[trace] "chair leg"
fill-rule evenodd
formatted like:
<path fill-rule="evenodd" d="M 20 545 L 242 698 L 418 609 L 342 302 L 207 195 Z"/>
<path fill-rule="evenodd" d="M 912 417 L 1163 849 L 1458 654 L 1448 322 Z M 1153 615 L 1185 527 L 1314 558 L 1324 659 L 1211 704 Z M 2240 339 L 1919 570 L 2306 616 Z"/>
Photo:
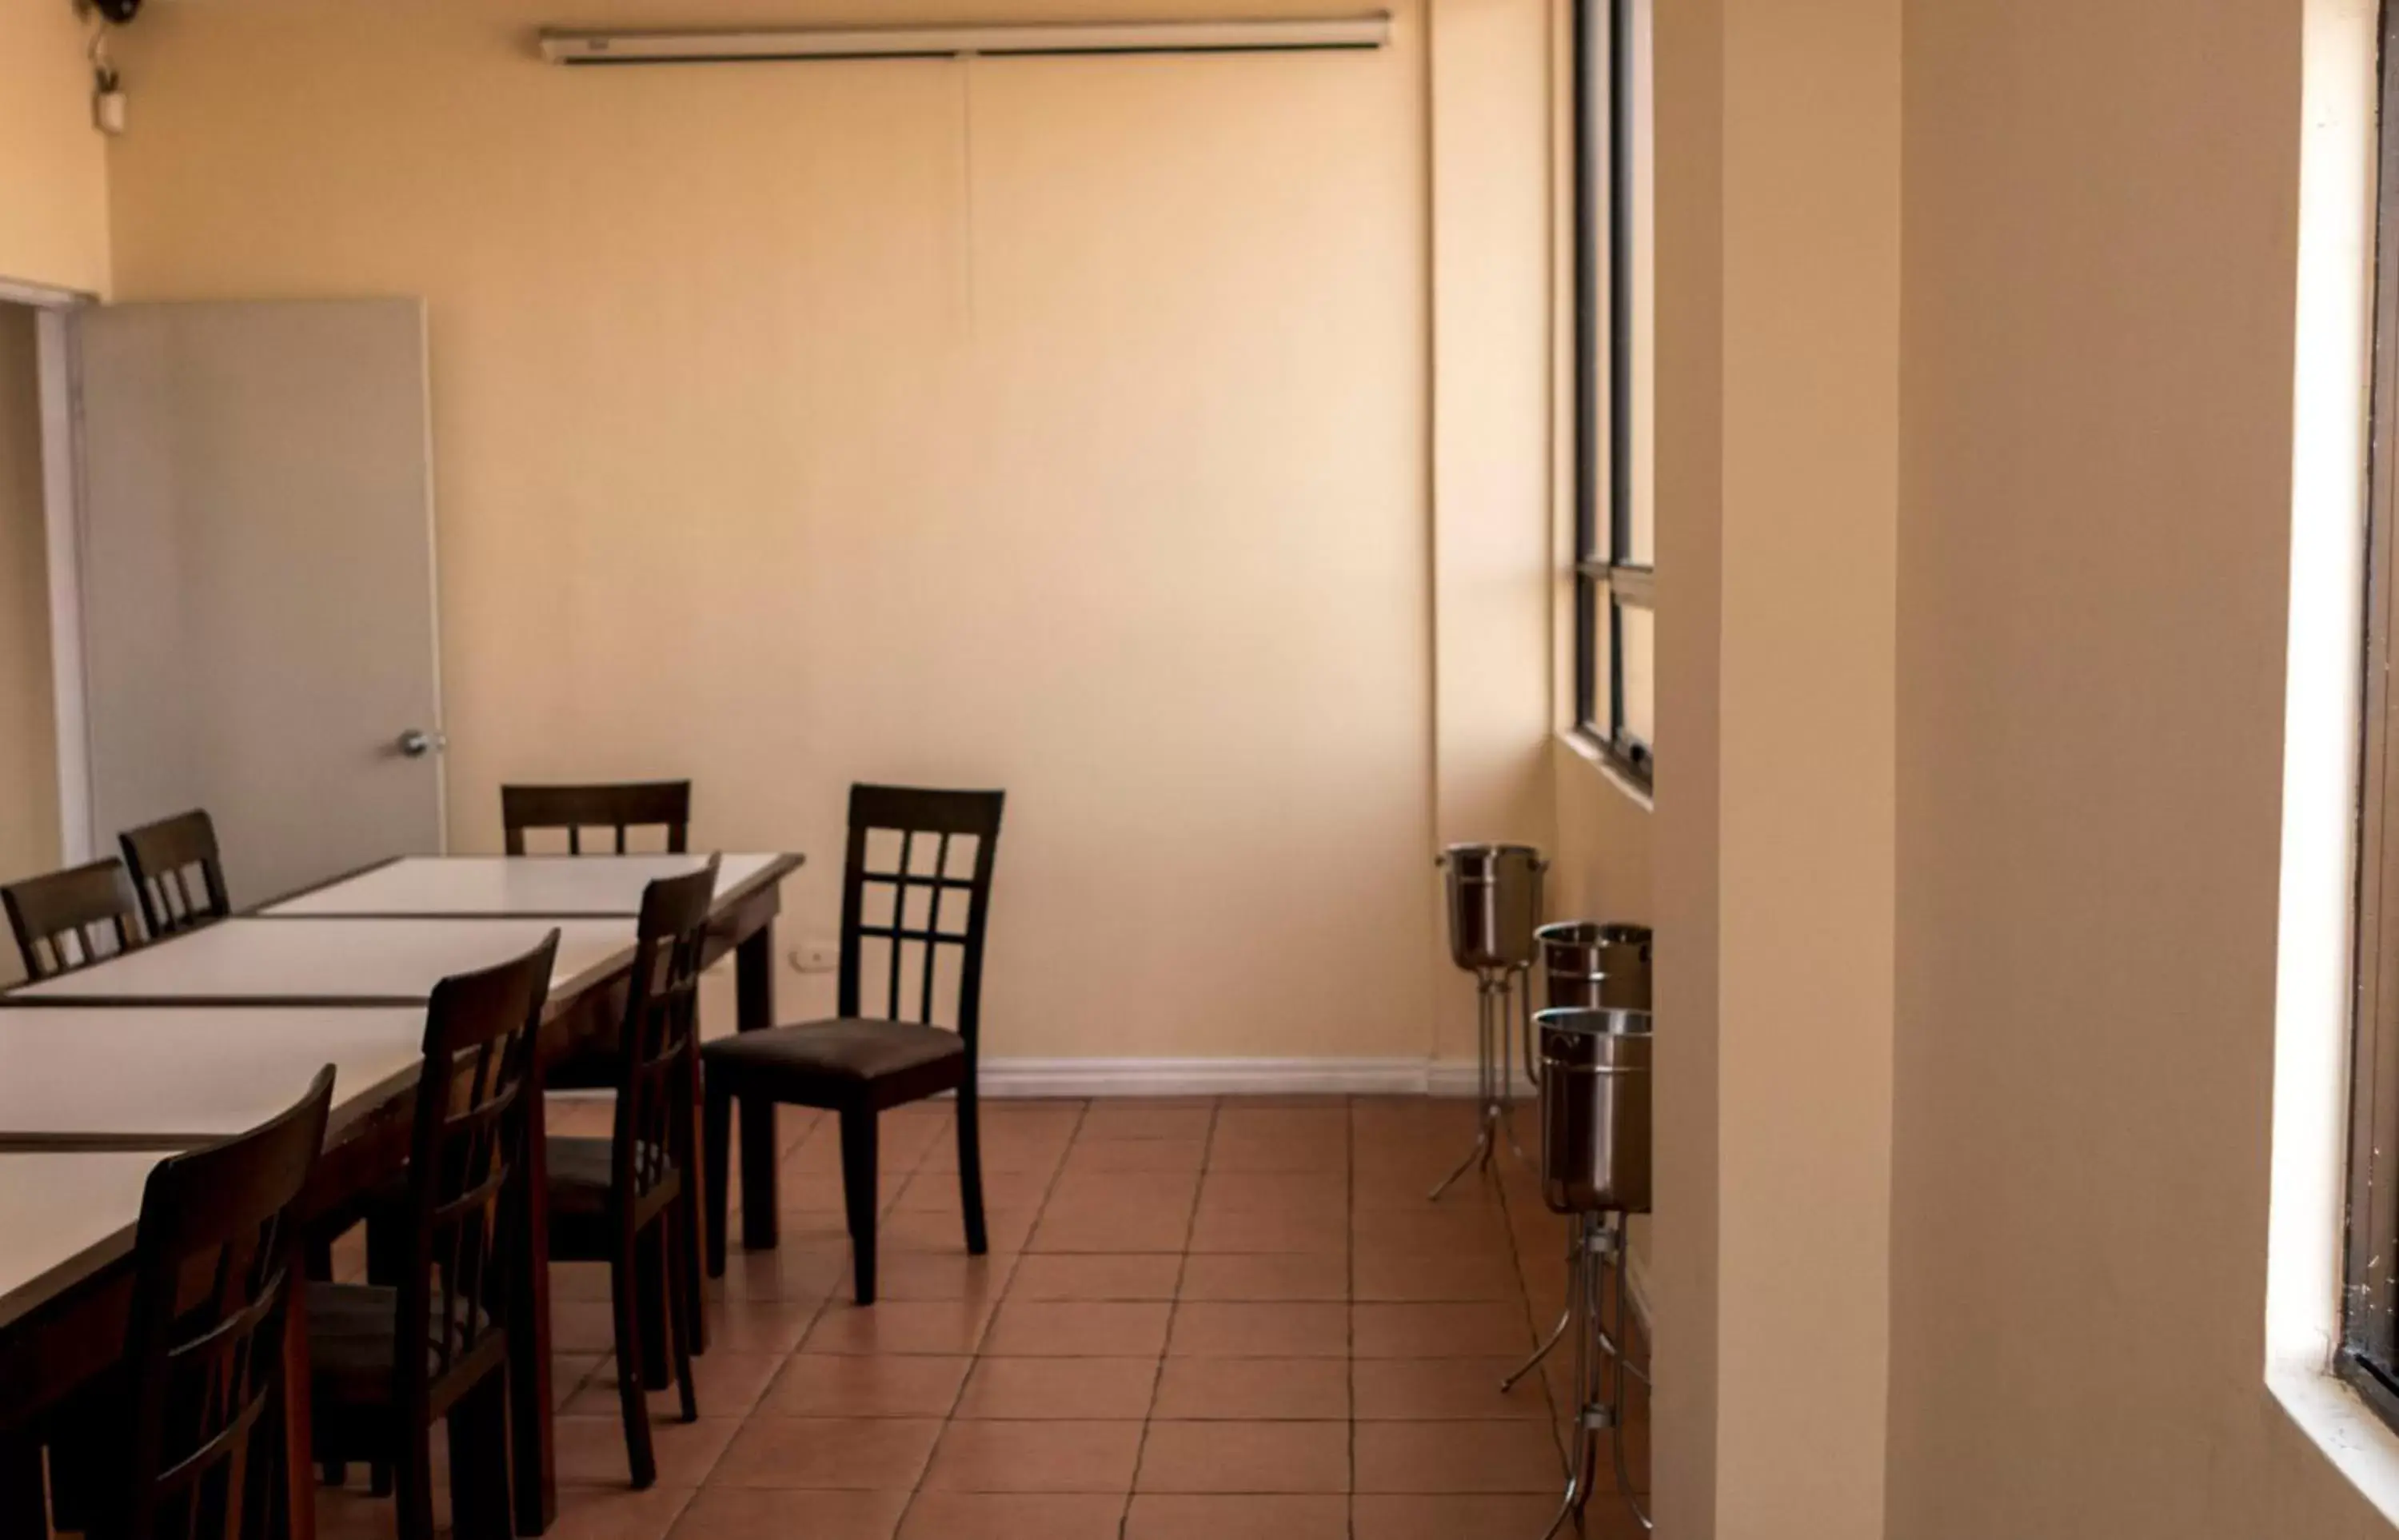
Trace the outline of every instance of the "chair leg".
<path fill-rule="evenodd" d="M 632 1487 L 644 1491 L 656 1484 L 657 1471 L 645 1401 L 635 1258 L 640 1247 L 640 1236 L 624 1237 L 611 1269 L 615 1347 L 621 1413 L 624 1424 Z"/>
<path fill-rule="evenodd" d="M 681 1281 L 678 1286 L 683 1307 L 676 1324 L 678 1340 L 692 1357 L 707 1352 L 706 1300 L 700 1283 L 704 1263 L 700 1235 L 700 1194 L 693 1184 L 687 1182 L 685 1190 L 673 1205 L 670 1216 L 671 1237 L 681 1267 Z"/>
<path fill-rule="evenodd" d="M 645 1387 L 664 1388 L 671 1374 L 668 1344 L 670 1307 L 667 1262 L 671 1248 L 663 1212 L 635 1237 L 635 1293 L 640 1330 L 641 1376 Z"/>
<path fill-rule="evenodd" d="M 46 1499 L 41 1445 L 35 1438 L 21 1431 L 0 1438 L 0 1533 L 38 1536 L 49 1533 Z"/>
<path fill-rule="evenodd" d="M 986 1255 L 988 1249 L 981 1166 L 979 1121 L 979 1101 L 972 1066 L 956 1093 L 956 1117 L 960 1193 L 967 1250 L 971 1255 Z"/>
<path fill-rule="evenodd" d="M 684 1195 L 661 1216 L 660 1230 L 665 1241 L 668 1315 L 671 1320 L 673 1369 L 679 1390 L 681 1416 L 685 1423 L 696 1422 L 698 1417 L 692 1358 L 697 1347 L 690 1324 L 698 1314 L 698 1281 L 694 1254 L 688 1242 L 689 1214 Z"/>
<path fill-rule="evenodd" d="M 852 1241 L 855 1303 L 861 1305 L 872 1304 L 875 1298 L 876 1218 L 879 1206 L 878 1146 L 878 1114 L 873 1107 L 860 1106 L 843 1108 L 839 1114 L 844 1190 L 848 1231 Z"/>
<path fill-rule="evenodd" d="M 420 1426 L 400 1429 L 400 1445 L 394 1454 L 392 1467 L 398 1540 L 435 1540 L 435 1524 L 430 1452 L 431 1428 Z"/>
<path fill-rule="evenodd" d="M 744 1248 L 752 1250 L 774 1250 L 779 1244 L 779 1215 L 776 1204 L 776 1162 L 780 1158 L 777 1122 L 778 1103 L 770 1097 L 752 1095 L 742 1098 L 741 1117 L 743 1161 Z"/>
<path fill-rule="evenodd" d="M 448 1419 L 454 1540 L 512 1540 L 513 1526 L 507 1439 L 508 1407 L 505 1375 L 492 1372 L 454 1407 Z"/>
<path fill-rule="evenodd" d="M 725 1272 L 727 1246 L 726 1223 L 729 1209 L 729 1165 L 733 1098 L 710 1085 L 704 1099 L 703 1160 L 707 1209 L 706 1239 L 708 1277 L 722 1277 Z"/>

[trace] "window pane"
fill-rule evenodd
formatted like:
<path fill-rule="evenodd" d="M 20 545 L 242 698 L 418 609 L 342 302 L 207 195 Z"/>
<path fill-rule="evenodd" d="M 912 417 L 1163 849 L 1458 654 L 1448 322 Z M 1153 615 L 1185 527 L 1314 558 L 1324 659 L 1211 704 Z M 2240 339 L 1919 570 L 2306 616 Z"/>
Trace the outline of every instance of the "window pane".
<path fill-rule="evenodd" d="M 1617 608 L 1622 650 L 1622 691 L 1625 734 L 1644 746 L 1655 748 L 1654 644 L 1656 617 L 1651 610 L 1627 605 Z"/>
<path fill-rule="evenodd" d="M 1623 453 L 1627 460 L 1626 550 L 1616 559 L 1632 565 L 1654 565 L 1654 402 L 1655 352 L 1653 313 L 1655 255 L 1650 0 L 1618 0 L 1622 54 L 1617 77 L 1623 103 L 1617 119 L 1622 140 L 1616 173 L 1623 179 L 1623 203 L 1617 223 L 1617 237 L 1625 247 L 1615 271 L 1626 292 L 1616 312 L 1625 333 Z"/>
<path fill-rule="evenodd" d="M 1612 663 L 1609 628 L 1610 603 L 1606 585 L 1594 579 L 1586 582 L 1582 590 L 1591 608 L 1592 669 L 1586 724 L 1602 737 L 1612 737 L 1614 730 L 1611 695 Z"/>

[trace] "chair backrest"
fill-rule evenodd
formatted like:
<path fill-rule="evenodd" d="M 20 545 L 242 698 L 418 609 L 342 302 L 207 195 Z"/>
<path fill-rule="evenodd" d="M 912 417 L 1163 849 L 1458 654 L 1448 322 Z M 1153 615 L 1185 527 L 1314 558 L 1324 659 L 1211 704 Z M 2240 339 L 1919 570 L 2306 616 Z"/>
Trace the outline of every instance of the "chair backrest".
<path fill-rule="evenodd" d="M 527 1092 L 559 939 L 554 929 L 532 952 L 492 967 L 442 979 L 430 996 L 413 1133 L 409 1195 L 410 1224 L 398 1287 L 397 1404 L 407 1425 L 425 1425 L 505 1358 L 503 1309 L 515 1267 L 523 1264 L 523 1161 L 530 1096 Z"/>
<path fill-rule="evenodd" d="M 203 810 L 195 810 L 120 833 L 119 844 L 149 935 L 156 939 L 229 915 L 231 911 L 218 844 L 210 817 Z"/>
<path fill-rule="evenodd" d="M 148 1178 L 136 1235 L 133 1298 L 127 1333 L 126 1372 L 129 1393 L 127 1479 L 103 1500 L 121 1505 L 127 1540 L 226 1540 L 264 1533 L 282 1465 L 273 1420 L 261 1421 L 284 1390 L 284 1326 L 298 1237 L 295 1209 L 321 1148 L 335 1075 L 327 1065 L 294 1106 L 250 1132 L 160 1162 Z"/>
<path fill-rule="evenodd" d="M 140 945 L 135 904 L 119 860 L 112 858 L 0 887 L 0 907 L 5 907 L 28 978 L 38 979 L 74 971 Z"/>
<path fill-rule="evenodd" d="M 960 1033 L 971 1054 L 979 1027 L 979 995 L 995 855 L 1005 793 L 855 785 L 851 789 L 844 879 L 838 1002 L 839 1015 L 949 1025 Z M 881 941 L 881 966 L 873 970 L 885 985 L 878 1009 L 861 1009 L 867 941 Z M 937 1022 L 943 956 L 956 957 L 955 1020 Z M 933 844 L 929 860 L 921 859 L 921 841 Z M 896 854 L 888 862 L 882 850 L 896 843 Z"/>
<path fill-rule="evenodd" d="M 635 1200 L 657 1185 L 674 1168 L 693 1181 L 691 1113 L 696 1101 L 698 1063 L 698 984 L 719 860 L 712 855 L 700 871 L 654 881 L 644 890 L 622 1033 L 612 1147 L 612 1186 L 619 1223 L 631 1221 Z"/>
<path fill-rule="evenodd" d="M 507 785 L 502 787 L 503 820 L 507 854 L 526 855 L 525 834 L 528 830 L 564 830 L 570 854 L 582 855 L 581 830 L 612 829 L 615 854 L 626 854 L 629 830 L 663 826 L 667 852 L 683 853 L 686 850 L 691 789 L 689 780 L 563 786 Z"/>

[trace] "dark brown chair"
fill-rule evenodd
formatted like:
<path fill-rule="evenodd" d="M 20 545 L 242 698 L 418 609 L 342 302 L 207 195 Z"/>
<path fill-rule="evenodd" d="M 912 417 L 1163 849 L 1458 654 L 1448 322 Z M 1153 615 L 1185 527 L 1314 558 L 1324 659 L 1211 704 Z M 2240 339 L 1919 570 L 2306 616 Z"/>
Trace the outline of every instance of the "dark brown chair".
<path fill-rule="evenodd" d="M 508 1483 L 506 1310 L 526 1229 L 522 1175 L 529 1076 L 559 938 L 556 931 L 519 960 L 440 981 L 429 1001 L 396 1267 L 397 1285 L 308 1285 L 314 1429 L 317 1452 L 326 1461 L 361 1460 L 391 1470 L 400 1540 L 433 1540 L 431 1429 L 448 1419 L 453 1529 L 459 1540 L 505 1540 L 513 1532 Z"/>
<path fill-rule="evenodd" d="M 119 844 L 150 937 L 156 939 L 225 917 L 232 912 L 212 819 L 204 810 L 194 810 L 119 834 Z"/>
<path fill-rule="evenodd" d="M 328 1065 L 293 1107 L 247 1134 L 161 1162 L 147 1180 L 136 1237 L 135 1287 L 127 1336 L 130 1403 L 126 1430 L 130 1455 L 124 1533 L 134 1537 L 267 1533 L 286 1477 L 278 1437 L 284 1398 L 284 1337 L 297 1235 L 293 1210 L 321 1150 L 335 1075 Z M 210 1280 L 199 1303 L 189 1303 L 186 1280 L 197 1276 Z"/>
<path fill-rule="evenodd" d="M 135 902 L 120 861 L 112 858 L 0 887 L 0 907 L 5 907 L 28 979 L 40 979 L 73 971 L 141 945 Z"/>
<path fill-rule="evenodd" d="M 646 1490 L 657 1477 L 644 1391 L 666 1383 L 670 1354 L 686 1423 L 698 1416 L 691 1361 L 699 1298 L 694 1223 L 698 1195 L 684 1174 L 693 1170 L 698 1040 L 698 982 L 718 864 L 713 857 L 698 872 L 652 882 L 644 891 L 626 1013 L 618 1036 L 614 1128 L 609 1139 L 552 1137 L 548 1143 L 551 1256 L 558 1261 L 607 1262 L 611 1271 L 617 1375 L 633 1485 Z"/>
<path fill-rule="evenodd" d="M 627 854 L 629 830 L 662 826 L 668 853 L 686 851 L 691 787 L 688 780 L 660 782 L 547 786 L 504 785 L 501 793 L 506 854 L 525 856 L 525 832 L 534 830 L 566 831 L 569 854 L 582 855 L 581 832 L 585 828 L 614 830 L 614 854 Z"/>
<path fill-rule="evenodd" d="M 73 1499 L 76 1513 L 59 1518 L 100 1540 L 258 1540 L 280 1529 L 290 1483 L 283 1453 L 286 1319 L 294 1276 L 295 1206 L 321 1148 L 335 1075 L 328 1065 L 293 1107 L 244 1134 L 161 1161 L 147 1179 L 135 1240 L 133 1291 L 122 1363 L 81 1405 L 72 1442 L 52 1452 L 61 1509 Z"/>
<path fill-rule="evenodd" d="M 691 782 L 675 781 L 577 785 L 503 785 L 501 794 L 506 853 L 525 856 L 528 831 L 564 831 L 569 855 L 584 855 L 581 834 L 587 829 L 614 831 L 613 853 L 627 854 L 629 831 L 638 829 L 660 828 L 667 853 L 686 853 Z M 604 1046 L 582 1045 L 546 1066 L 546 1081 L 554 1089 L 581 1091 L 613 1086 L 617 1056 Z"/>
<path fill-rule="evenodd" d="M 740 1098 L 746 1119 L 782 1102 L 836 1111 L 840 1119 L 845 1196 L 858 1304 L 871 1304 L 875 1297 L 875 1225 L 878 1204 L 877 1118 L 884 1109 L 955 1090 L 961 1200 L 968 1251 L 980 1256 L 987 1248 L 981 1181 L 976 1068 L 980 992 L 994 861 L 1004 801 L 1003 792 L 939 790 L 861 785 L 851 788 L 844 881 L 836 1020 L 739 1033 L 703 1047 L 709 1263 L 712 1276 L 724 1271 L 732 1103 Z M 861 1012 L 866 941 L 883 946 L 884 1013 L 869 1020 Z M 954 949 L 956 958 L 955 1031 L 936 1025 L 942 958 Z M 896 869 L 870 865 L 871 836 L 878 831 L 899 835 Z M 960 839 L 973 842 L 969 876 L 952 873 L 953 846 Z M 929 836 L 937 841 L 930 865 L 915 870 L 918 840 Z M 945 925 L 944 898 L 963 895 L 965 912 Z M 869 889 L 878 903 L 868 912 Z"/>

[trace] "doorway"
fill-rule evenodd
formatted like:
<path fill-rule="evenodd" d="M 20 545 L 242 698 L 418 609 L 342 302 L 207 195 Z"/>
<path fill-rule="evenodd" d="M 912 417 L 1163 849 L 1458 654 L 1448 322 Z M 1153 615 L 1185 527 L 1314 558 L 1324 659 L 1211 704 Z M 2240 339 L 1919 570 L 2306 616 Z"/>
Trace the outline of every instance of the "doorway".
<path fill-rule="evenodd" d="M 445 844 L 424 306 L 413 300 L 111 304 L 0 279 L 0 882 L 113 853 L 117 831 L 197 806 L 215 817 L 237 903 L 251 903 L 391 855 L 438 853 Z"/>
<path fill-rule="evenodd" d="M 0 882 L 11 881 L 57 865 L 61 856 L 57 745 L 47 551 L 39 354 L 39 313 L 29 304 L 0 301 Z"/>

